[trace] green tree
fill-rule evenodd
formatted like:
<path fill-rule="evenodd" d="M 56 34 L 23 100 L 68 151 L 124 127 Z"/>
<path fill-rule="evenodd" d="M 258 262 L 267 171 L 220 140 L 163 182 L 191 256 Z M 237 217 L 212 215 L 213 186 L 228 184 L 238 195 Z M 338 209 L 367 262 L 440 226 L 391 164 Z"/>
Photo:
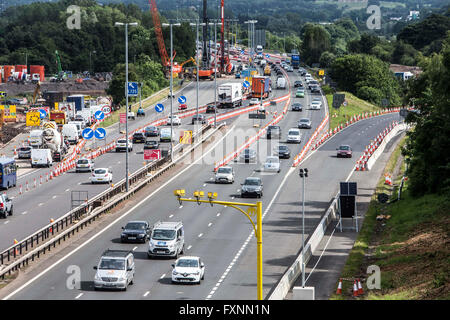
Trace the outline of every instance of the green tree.
<path fill-rule="evenodd" d="M 323 26 L 311 24 L 308 23 L 303 27 L 302 32 L 302 36 L 303 40 L 301 48 L 301 52 L 305 61 L 309 64 L 318 63 L 320 58 L 321 54 L 326 51 L 330 51 L 331 45 L 331 39 L 330 35 Z"/>

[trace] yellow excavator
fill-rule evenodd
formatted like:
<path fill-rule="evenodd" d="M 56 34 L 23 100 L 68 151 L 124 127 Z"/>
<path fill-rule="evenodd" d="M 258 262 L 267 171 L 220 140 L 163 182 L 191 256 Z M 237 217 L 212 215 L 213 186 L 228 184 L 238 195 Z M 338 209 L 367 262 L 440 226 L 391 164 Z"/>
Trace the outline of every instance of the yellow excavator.
<path fill-rule="evenodd" d="M 189 59 L 185 61 L 180 64 L 179 65 L 174 63 L 173 70 L 173 77 L 178 77 L 179 74 L 183 72 L 183 66 L 188 63 L 190 62 L 194 63 L 195 66 L 196 64 L 195 58 L 191 57 Z"/>

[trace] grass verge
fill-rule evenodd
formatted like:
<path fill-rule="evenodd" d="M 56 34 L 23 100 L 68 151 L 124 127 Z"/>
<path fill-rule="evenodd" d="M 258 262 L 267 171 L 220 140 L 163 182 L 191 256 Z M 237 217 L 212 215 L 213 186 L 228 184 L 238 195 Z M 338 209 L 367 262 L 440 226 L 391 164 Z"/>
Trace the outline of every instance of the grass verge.
<path fill-rule="evenodd" d="M 336 92 L 339 93 L 344 93 L 348 104 L 347 106 L 342 106 L 337 110 L 332 107 L 333 94 L 328 94 L 326 96 L 330 110 L 330 130 L 332 130 L 340 124 L 345 122 L 350 119 L 353 115 L 357 115 L 366 112 L 378 111 L 378 110 L 382 109 L 364 100 L 358 98 L 352 94 L 348 92 Z"/>
<path fill-rule="evenodd" d="M 377 300 L 450 299 L 450 243 L 449 239 L 450 229 L 450 217 L 447 209 L 450 204 L 449 196 L 432 194 L 418 198 L 412 197 L 408 191 L 408 182 L 406 181 L 401 200 L 388 204 L 379 204 L 374 196 L 371 201 L 362 228 L 341 274 L 342 278 L 359 278 L 363 279 L 367 277 L 366 270 L 369 265 L 376 265 L 380 267 L 381 273 L 381 290 L 368 290 L 363 280 L 365 295 L 357 299 Z M 401 157 L 401 147 L 406 141 L 402 140 L 392 154 L 384 171 L 392 173 L 396 168 L 400 172 L 394 180 L 394 185 L 399 183 L 405 168 Z M 331 300 L 352 299 L 352 282 L 344 280 L 342 295 L 332 295 Z M 384 176 L 382 176 L 377 186 L 377 192 L 391 193 L 391 200 L 397 198 L 396 187 L 384 185 Z M 375 218 L 380 214 L 391 215 L 390 219 L 379 221 Z"/>

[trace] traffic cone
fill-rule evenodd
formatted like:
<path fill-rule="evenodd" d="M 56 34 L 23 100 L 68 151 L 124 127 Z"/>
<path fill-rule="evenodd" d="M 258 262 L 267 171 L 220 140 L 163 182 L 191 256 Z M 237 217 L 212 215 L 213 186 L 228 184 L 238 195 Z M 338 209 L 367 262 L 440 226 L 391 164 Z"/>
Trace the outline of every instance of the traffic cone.
<path fill-rule="evenodd" d="M 355 280 L 354 279 L 353 292 L 353 297 L 357 297 L 358 295 L 357 281 Z"/>
<path fill-rule="evenodd" d="M 15 248 L 15 254 L 18 255 L 19 253 L 18 248 Z M 18 244 L 18 242 L 15 238 L 14 241 L 14 245 Z"/>
<path fill-rule="evenodd" d="M 19 190 L 19 194 L 20 194 L 24 193 L 22 191 L 22 185 L 20 185 Z"/>
<path fill-rule="evenodd" d="M 364 293 L 360 279 L 358 279 L 358 295 L 363 295 Z"/>
<path fill-rule="evenodd" d="M 338 287 L 336 293 L 337 295 L 341 295 L 342 291 L 342 279 L 340 279 L 339 282 Z"/>
<path fill-rule="evenodd" d="M 50 226 L 49 231 L 51 234 L 53 231 L 52 226 Z M 54 221 L 54 219 L 50 219 L 50 223 L 53 223 Z"/>

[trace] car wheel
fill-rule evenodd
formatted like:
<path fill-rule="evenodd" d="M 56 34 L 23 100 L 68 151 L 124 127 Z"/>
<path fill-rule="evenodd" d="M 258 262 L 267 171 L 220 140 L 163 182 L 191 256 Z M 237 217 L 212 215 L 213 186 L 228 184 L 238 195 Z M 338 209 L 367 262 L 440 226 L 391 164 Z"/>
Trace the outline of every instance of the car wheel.
<path fill-rule="evenodd" d="M 12 205 L 9 213 L 10 216 L 14 215 L 13 214 L 13 207 Z"/>
<path fill-rule="evenodd" d="M 203 274 L 201 278 L 201 280 L 204 280 L 205 276 L 205 274 Z"/>
<path fill-rule="evenodd" d="M 180 252 L 180 254 L 184 254 L 184 250 L 185 246 L 184 243 Z"/>
<path fill-rule="evenodd" d="M 134 284 L 134 278 L 132 279 L 131 280 L 129 284 L 132 285 Z"/>

